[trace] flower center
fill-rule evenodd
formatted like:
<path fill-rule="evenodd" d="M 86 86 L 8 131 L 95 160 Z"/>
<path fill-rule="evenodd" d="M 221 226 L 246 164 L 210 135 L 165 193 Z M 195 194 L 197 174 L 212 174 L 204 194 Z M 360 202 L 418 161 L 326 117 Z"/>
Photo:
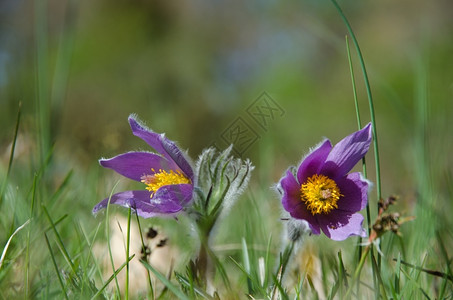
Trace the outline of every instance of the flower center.
<path fill-rule="evenodd" d="M 167 171 L 160 169 L 158 173 L 153 169 L 151 170 L 155 173 L 152 175 L 143 175 L 141 178 L 141 182 L 147 185 L 146 189 L 151 192 L 151 199 L 160 187 L 168 185 L 181 184 L 189 184 L 192 182 L 188 178 L 183 175 L 179 170 L 175 172 L 173 170 Z"/>
<path fill-rule="evenodd" d="M 315 174 L 307 179 L 307 181 L 301 185 L 301 200 L 307 205 L 307 209 L 311 211 L 312 215 L 324 213 L 325 215 L 335 208 L 338 208 L 337 202 L 342 195 L 335 181 L 324 175 Z"/>

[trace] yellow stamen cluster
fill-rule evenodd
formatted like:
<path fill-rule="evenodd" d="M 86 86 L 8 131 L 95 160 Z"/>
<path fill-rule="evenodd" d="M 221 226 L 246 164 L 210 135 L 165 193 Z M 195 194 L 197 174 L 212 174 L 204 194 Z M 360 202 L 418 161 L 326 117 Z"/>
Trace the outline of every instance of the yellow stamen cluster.
<path fill-rule="evenodd" d="M 307 181 L 301 185 L 301 200 L 306 203 L 307 209 L 311 211 L 312 215 L 324 213 L 325 214 L 329 213 L 332 209 L 338 208 L 337 202 L 342 195 L 335 181 L 324 175 L 315 174 L 307 179 Z"/>
<path fill-rule="evenodd" d="M 157 173 L 153 168 L 152 170 L 154 174 L 150 175 L 145 175 L 141 177 L 141 182 L 147 185 L 146 189 L 151 192 L 151 199 L 155 193 L 160 187 L 168 185 L 181 184 L 191 184 L 191 180 L 184 176 L 179 170 L 175 172 L 173 170 L 167 171 L 160 169 Z"/>

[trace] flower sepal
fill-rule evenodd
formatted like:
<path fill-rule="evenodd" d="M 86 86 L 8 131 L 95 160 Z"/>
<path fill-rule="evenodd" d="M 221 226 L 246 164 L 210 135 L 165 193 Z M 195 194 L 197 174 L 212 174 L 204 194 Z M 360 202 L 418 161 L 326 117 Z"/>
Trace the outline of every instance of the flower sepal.
<path fill-rule="evenodd" d="M 229 210 L 248 185 L 252 169 L 254 168 L 249 160 L 244 160 L 231 156 L 232 145 L 225 150 L 220 152 L 213 148 L 205 149 L 199 157 L 196 165 L 195 172 L 198 179 L 198 183 L 195 189 L 195 197 L 193 206 L 189 208 L 189 213 L 195 216 L 197 222 L 200 225 L 212 228 L 217 218 L 223 213 Z"/>

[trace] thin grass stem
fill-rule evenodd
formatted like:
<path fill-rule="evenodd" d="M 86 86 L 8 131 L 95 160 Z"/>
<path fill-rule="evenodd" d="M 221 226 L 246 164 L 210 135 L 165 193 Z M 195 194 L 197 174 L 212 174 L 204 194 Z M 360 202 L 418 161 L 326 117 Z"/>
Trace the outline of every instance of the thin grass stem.
<path fill-rule="evenodd" d="M 30 219 L 29 219 L 22 225 L 17 228 L 9 238 L 2 252 L 2 254 L 0 258 L 0 268 L 1 270 L 5 256 L 13 237 L 21 230 L 30 222 Z"/>
<path fill-rule="evenodd" d="M 143 235 L 139 218 L 138 214 L 136 214 L 136 218 L 139 232 L 141 240 L 142 246 L 142 250 L 145 255 L 146 255 L 146 244 L 145 246 Z M 147 273 L 147 277 L 150 290 L 150 298 L 153 299 L 154 299 L 154 291 L 151 279 L 150 272 L 148 268 L 146 268 Z"/>
<path fill-rule="evenodd" d="M 110 242 L 110 225 L 109 221 L 110 219 L 109 215 L 110 209 L 110 204 L 111 198 L 116 187 L 119 183 L 119 181 L 118 180 L 112 189 L 109 196 L 109 200 L 107 204 L 106 211 L 106 233 L 108 248 L 109 256 L 112 269 L 113 270 L 115 270 L 115 266 Z M 116 286 L 117 295 L 120 295 L 120 289 L 117 277 L 116 278 L 116 274 L 114 277 Z"/>
<path fill-rule="evenodd" d="M 377 207 L 377 211 L 379 208 L 378 203 L 382 197 L 381 192 L 380 165 L 377 131 L 373 99 L 370 85 L 362 53 L 355 35 L 349 22 L 341 8 L 335 0 L 331 0 L 332 4 L 334 5 L 343 21 L 344 22 L 351 37 L 359 60 L 365 85 L 369 105 L 370 115 L 372 125 L 373 143 L 374 153 L 376 172 L 376 177 Z M 379 256 L 377 266 L 372 263 L 373 274 L 380 273 L 381 261 Z M 374 284 L 376 292 L 376 297 L 378 297 L 379 290 L 376 285 L 376 281 L 374 281 Z M 371 255 L 373 260 L 373 249 Z"/>
<path fill-rule="evenodd" d="M 71 269 L 75 277 L 78 277 L 78 275 L 76 267 L 73 262 L 68 252 L 58 231 L 55 226 L 55 224 L 52 219 L 49 213 L 44 205 L 42 205 L 43 210 L 48 220 L 52 227 L 52 229 L 56 237 L 57 244 L 59 247 L 64 257 Z"/>
<path fill-rule="evenodd" d="M 351 56 L 348 37 L 345 37 L 346 42 L 346 46 L 351 77 L 355 107 L 356 113 L 356 117 L 359 131 L 362 127 L 359 107 L 357 95 L 357 91 L 355 81 L 354 71 Z M 370 236 L 371 232 L 371 216 L 369 202 L 367 202 L 366 209 L 368 236 Z M 363 174 L 366 179 L 367 177 L 367 171 L 366 160 L 364 156 L 362 159 L 362 164 Z M 360 244 L 362 239 L 359 236 L 358 241 L 358 262 L 362 254 L 362 249 L 359 244 Z M 360 281 L 360 272 L 358 278 Z M 360 287 L 357 285 L 357 289 Z"/>
<path fill-rule="evenodd" d="M 335 0 L 330 0 L 334 5 L 346 26 L 348 31 L 351 36 L 354 45 L 358 56 L 364 79 L 369 105 L 371 121 L 372 125 L 373 141 L 373 145 L 375 154 L 376 174 L 376 188 L 378 201 L 382 198 L 381 193 L 380 165 L 378 146 L 377 131 L 373 99 L 372 96 L 371 89 L 367 73 L 363 57 L 357 40 L 350 24 L 343 12 L 341 8 Z"/>
<path fill-rule="evenodd" d="M 149 264 L 146 261 L 142 260 L 142 264 L 148 269 L 152 271 L 156 277 L 157 278 L 179 299 L 185 300 L 189 300 L 189 298 L 179 289 L 173 284 L 163 275 Z"/>
<path fill-rule="evenodd" d="M 365 260 L 369 253 L 371 248 L 370 246 L 367 246 L 362 254 L 358 267 L 356 269 L 351 282 L 353 283 L 357 282 L 358 279 L 365 262 Z M 349 299 L 352 291 L 354 284 L 351 284 L 348 289 L 345 295 L 344 299 Z"/>
<path fill-rule="evenodd" d="M 110 277 L 104 284 L 91 299 L 94 299 L 100 295 L 105 289 L 110 282 L 115 278 L 116 281 L 117 276 L 121 271 L 129 262 L 131 260 L 135 257 L 135 254 L 128 258 L 126 262 L 125 262 L 116 270 L 114 270 L 114 272 Z M 119 296 L 118 299 L 121 299 Z"/>
<path fill-rule="evenodd" d="M 25 292 L 25 296 L 28 297 L 29 283 L 29 279 L 30 257 L 30 239 L 31 229 L 29 228 L 27 232 L 26 248 L 25 267 L 25 287 L 24 285 Z M 30 208 L 30 216 L 29 214 L 30 219 L 33 217 L 34 205 L 35 207 L 36 193 L 37 180 L 38 178 L 36 174 L 34 176 L 32 190 L 32 194 Z"/>
<path fill-rule="evenodd" d="M 131 220 L 132 209 L 133 208 L 129 207 L 128 212 L 127 231 L 126 251 L 126 257 L 129 257 L 130 250 L 130 246 Z M 129 260 L 126 266 L 126 280 L 125 295 L 125 299 L 128 300 L 129 298 L 129 273 L 130 269 Z"/>
<path fill-rule="evenodd" d="M 18 114 L 17 115 L 15 129 L 14 136 L 12 141 L 10 154 L 9 158 L 7 171 L 6 176 L 1 188 L 0 195 L 0 207 L 1 207 L 3 199 L 4 192 L 6 188 L 11 170 L 14 157 L 15 149 L 18 135 L 19 127 L 21 116 L 21 108 L 22 104 L 23 103 L 19 102 Z"/>
<path fill-rule="evenodd" d="M 52 260 L 57 276 L 59 282 L 63 292 L 65 299 L 69 299 L 67 294 L 65 286 L 62 279 L 60 275 L 60 272 L 57 264 L 52 250 L 46 233 L 44 233 L 45 238 L 50 254 Z"/>
<path fill-rule="evenodd" d="M 37 116 L 38 140 L 40 159 L 41 163 L 45 162 L 47 153 L 49 152 L 50 130 L 50 106 L 49 88 L 48 84 L 49 80 L 49 72 L 48 63 L 49 59 L 48 46 L 48 28 L 47 17 L 48 1 L 44 0 L 34 1 L 35 5 L 35 15 L 36 57 L 35 61 L 36 65 L 36 106 Z"/>

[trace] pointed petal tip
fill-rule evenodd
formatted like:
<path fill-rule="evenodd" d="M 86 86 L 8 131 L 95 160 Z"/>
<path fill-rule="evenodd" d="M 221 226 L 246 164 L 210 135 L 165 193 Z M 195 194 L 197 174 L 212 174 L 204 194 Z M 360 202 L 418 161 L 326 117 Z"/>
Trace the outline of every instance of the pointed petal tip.
<path fill-rule="evenodd" d="M 137 114 L 136 113 L 132 113 L 128 116 L 128 120 L 130 124 L 132 122 L 137 123 L 139 119 L 139 118 Z"/>
<path fill-rule="evenodd" d="M 372 124 L 370 121 L 368 124 L 354 134 L 358 137 L 362 137 L 362 139 L 366 142 L 371 143 L 372 137 Z"/>
<path fill-rule="evenodd" d="M 92 215 L 96 217 L 99 213 L 103 207 L 101 207 L 98 205 L 96 205 L 92 210 Z"/>
<path fill-rule="evenodd" d="M 367 131 L 368 131 L 369 136 L 371 137 L 372 133 L 372 127 L 373 129 L 372 124 L 370 121 L 362 130 Z"/>
<path fill-rule="evenodd" d="M 102 167 L 106 167 L 106 165 L 105 165 L 107 160 L 109 159 L 103 158 L 102 158 L 98 160 L 98 162 Z"/>
<path fill-rule="evenodd" d="M 144 127 L 141 121 L 139 120 L 138 115 L 134 114 L 132 114 L 128 117 L 128 121 L 132 129 L 136 127 L 142 128 Z"/>

